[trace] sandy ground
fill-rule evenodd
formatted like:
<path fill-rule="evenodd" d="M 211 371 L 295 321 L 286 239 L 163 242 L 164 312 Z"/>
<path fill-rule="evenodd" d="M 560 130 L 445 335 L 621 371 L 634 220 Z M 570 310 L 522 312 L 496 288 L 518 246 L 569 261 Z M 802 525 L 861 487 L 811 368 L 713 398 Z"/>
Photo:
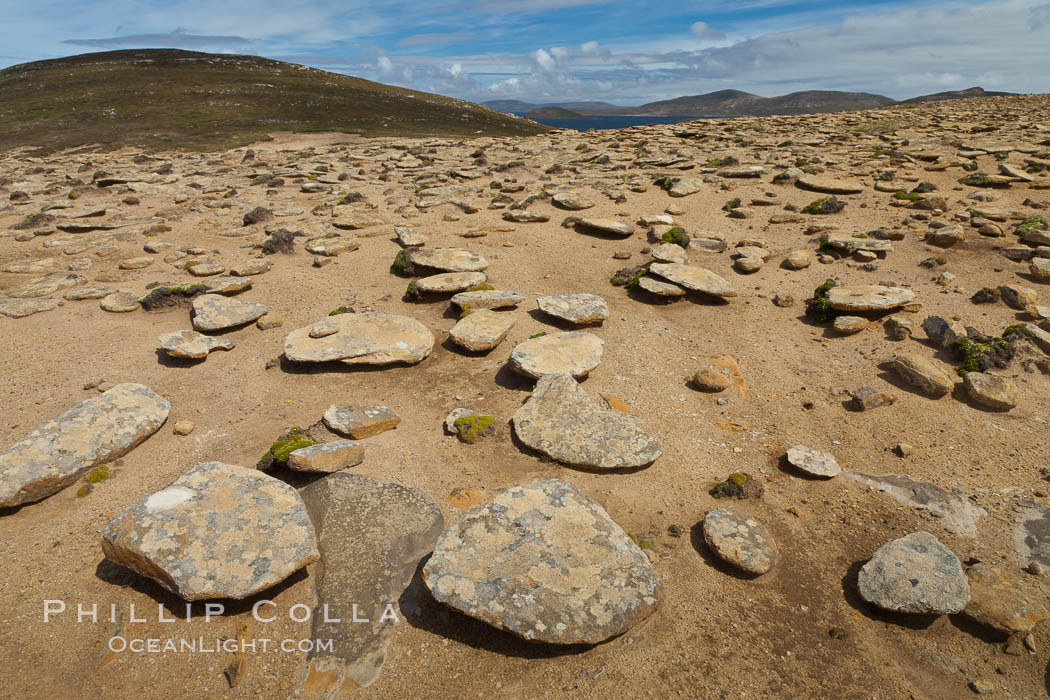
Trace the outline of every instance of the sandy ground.
<path fill-rule="evenodd" d="M 0 446 L 97 392 L 81 389 L 89 378 L 146 383 L 173 404 L 167 425 L 111 468 L 114 476 L 80 499 L 74 487 L 1 516 L 0 674 L 7 697 L 287 697 L 295 694 L 302 653 L 254 653 L 234 689 L 223 675 L 232 654 L 106 654 L 109 637 L 236 637 L 308 639 L 310 625 L 287 620 L 288 608 L 314 599 L 308 573 L 267 592 L 283 617 L 265 626 L 251 620 L 250 601 L 207 623 L 198 604 L 191 621 L 157 622 L 158 602 L 179 614 L 184 605 L 155 585 L 105 562 L 98 542 L 113 512 L 165 486 L 203 460 L 253 465 L 282 431 L 315 422 L 331 402 L 387 404 L 403 417 L 399 428 L 367 440 L 367 459 L 354 471 L 422 489 L 443 505 L 447 523 L 460 512 L 448 500 L 454 489 L 470 487 L 486 493 L 540 476 L 567 478 L 601 503 L 626 532 L 653 538 L 652 557 L 667 594 L 659 611 L 639 627 L 598 647 L 566 653 L 526 644 L 435 604 L 417 578 L 400 603 L 403 615 L 380 678 L 359 697 L 959 697 L 973 680 L 989 679 L 1004 697 L 1044 697 L 1050 687 L 1050 625 L 1035 627 L 1036 654 L 1005 655 L 1001 638 L 957 616 L 913 619 L 874 611 L 856 593 L 857 570 L 881 544 L 916 530 L 930 531 L 958 555 L 1017 570 L 1025 564 L 1014 548 L 1014 520 L 1026 499 L 1047 500 L 1049 378 L 1020 357 L 1006 372 L 1019 385 L 1018 407 L 1008 413 L 988 413 L 956 395 L 933 401 L 877 367 L 882 357 L 904 349 L 943 360 L 919 328 L 926 315 L 941 314 L 995 333 L 1027 316 L 1002 304 L 973 306 L 968 297 L 981 287 L 1015 282 L 1046 291 L 996 250 L 1016 237 L 984 238 L 968 227 L 965 241 L 946 251 L 923 244 L 925 225 L 870 188 L 874 139 L 850 132 L 850 124 L 890 118 L 883 114 L 699 123 L 703 138 L 677 138 L 674 127 L 465 142 L 284 135 L 254 148 L 268 169 L 241 163 L 244 150 L 212 155 L 153 154 L 173 161 L 173 182 L 136 188 L 140 204 L 123 204 L 127 189 L 87 187 L 75 206 L 107 206 L 107 219 L 161 217 L 173 230 L 144 239 L 141 224 L 111 232 L 54 234 L 22 242 L 0 237 L 0 264 L 63 255 L 42 243 L 61 238 L 92 241 L 124 232 L 107 258 L 86 250 L 89 281 L 105 278 L 152 240 L 205 249 L 226 266 L 258 254 L 241 246 L 263 235 L 227 239 L 218 233 L 240 229 L 242 212 L 257 205 L 302 212 L 270 223 L 323 236 L 331 220 L 310 210 L 339 196 L 301 193 L 295 176 L 275 190 L 248 186 L 252 172 L 309 170 L 320 162 L 353 176 L 334 189 L 360 191 L 376 209 L 338 207 L 388 224 L 359 232 L 361 247 L 317 269 L 298 239 L 296 254 L 271 256 L 274 266 L 238 298 L 264 303 L 285 325 L 265 332 L 252 325 L 225 334 L 237 347 L 191 367 L 169 362 L 155 351 L 159 334 L 189 327 L 189 311 L 106 313 L 93 301 L 78 301 L 23 319 L 0 318 Z M 601 364 L 582 386 L 622 398 L 666 450 L 651 467 L 630 473 L 597 474 L 539 460 L 516 446 L 508 420 L 532 388 L 504 365 L 515 344 L 555 325 L 535 310 L 534 294 L 594 292 L 608 300 L 612 316 L 595 332 L 607 343 Z M 567 214 L 542 200 L 529 208 L 552 216 L 549 223 L 509 224 L 487 206 L 501 177 L 525 186 L 515 200 L 551 184 L 577 189 L 597 204 L 583 214 L 631 221 L 678 205 L 685 231 L 717 231 L 730 242 L 761 237 L 774 255 L 756 275 L 737 275 L 728 254 L 690 252 L 690 259 L 732 281 L 739 295 L 725 306 L 687 298 L 672 304 L 647 303 L 608 283 L 614 270 L 647 261 L 644 227 L 627 240 L 589 236 L 558 225 Z M 388 271 L 397 250 L 392 224 L 415 226 L 431 246 L 464 246 L 488 258 L 490 284 L 526 294 L 508 338 L 487 356 L 464 356 L 445 341 L 456 319 L 445 298 L 420 304 L 401 301 L 407 281 Z M 789 247 L 820 245 L 803 224 L 766 224 L 782 207 L 754 207 L 754 219 L 731 220 L 720 209 L 727 199 L 772 193 L 800 208 L 821 195 L 770 182 L 774 164 L 812 155 L 869 184 L 840 214 L 811 218 L 851 234 L 885 226 L 910 231 L 871 273 L 847 259 L 794 272 L 778 266 Z M 438 344 L 422 364 L 378 371 L 265 364 L 281 354 L 285 335 L 342 305 L 414 316 L 434 332 Z M 848 480 L 809 481 L 780 467 L 784 451 L 796 442 L 833 452 L 844 469 L 900 474 L 960 489 L 988 511 L 975 538 L 951 534 L 939 519 Z M 735 503 L 768 524 L 781 550 L 776 568 L 758 579 L 745 579 L 714 559 L 697 533 L 705 512 L 724 505 L 707 491 L 736 470 L 765 479 L 763 498 Z M 844 338 L 806 320 L 803 301 L 829 276 L 851 285 L 892 281 L 917 291 L 916 337 L 897 343 L 879 325 Z M 136 165 L 133 152 L 68 154 L 34 160 L 13 152 L 0 160 L 4 205 L 13 189 L 29 191 L 31 202 L 0 211 L 0 232 L 68 192 L 65 175 L 89 180 L 93 170 L 146 174 L 157 162 Z M 989 103 L 898 112 L 911 122 L 896 133 L 954 155 L 971 124 L 993 123 L 1004 130 L 972 139 L 1035 143 L 1050 134 L 1022 128 L 1045 117 L 1045 102 Z M 679 200 L 652 186 L 618 204 L 602 193 L 627 171 L 648 185 L 656 174 L 695 175 L 632 165 L 639 138 L 657 155 L 679 154 L 700 164 L 726 154 L 768 167 L 761 180 L 726 180 Z M 736 355 L 748 389 L 722 406 L 686 382 L 709 351 Z M 470 446 L 442 433 L 444 415 L 459 405 L 487 410 L 499 418 L 496 435 Z M 955 213 L 969 206 L 959 167 L 931 173 L 918 160 L 895 171 L 935 184 Z M 121 273 L 112 286 L 142 294 L 149 283 L 193 280 L 161 259 L 146 269 Z M 467 215 L 451 204 L 417 211 L 418 185 L 456 185 L 482 211 Z M 521 159 L 526 167 L 450 183 L 438 182 L 480 146 L 491 165 Z M 862 413 L 846 411 L 847 390 L 866 384 L 894 393 L 897 404 Z M 81 622 L 70 612 L 43 623 L 43 600 L 100 605 L 99 623 Z M 390 155 L 421 144 L 437 162 L 379 177 Z M 990 208 L 1050 201 L 1050 194 L 1015 183 Z M 613 162 L 543 178 L 548 165 L 609 152 Z M 846 136 L 819 146 L 774 146 L 823 133 Z M 931 281 L 943 269 L 958 275 L 947 291 Z M 468 239 L 460 234 L 492 225 L 510 229 Z M 948 258 L 935 272 L 917 264 L 932 254 Z M 794 295 L 796 305 L 781 309 L 771 302 L 776 293 Z M 171 433 L 179 419 L 197 424 L 186 438 Z M 237 188 L 229 199 L 188 186 Z M 14 287 L 30 276 L 0 273 L 0 284 Z M 983 172 L 996 173 L 996 160 L 990 154 L 977 159 Z M 892 451 L 902 441 L 916 448 L 906 459 Z M 128 605 L 148 622 L 131 623 Z"/>

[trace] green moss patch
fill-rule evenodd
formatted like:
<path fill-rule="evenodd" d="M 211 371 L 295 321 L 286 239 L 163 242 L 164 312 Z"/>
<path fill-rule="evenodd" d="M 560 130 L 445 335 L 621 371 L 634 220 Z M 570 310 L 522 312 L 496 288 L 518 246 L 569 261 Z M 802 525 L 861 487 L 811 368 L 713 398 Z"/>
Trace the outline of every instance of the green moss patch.
<path fill-rule="evenodd" d="M 473 444 L 481 437 L 489 432 L 493 426 L 494 418 L 490 415 L 473 415 L 459 418 L 455 420 L 453 424 L 460 441 L 469 444 Z"/>
<path fill-rule="evenodd" d="M 260 460 L 257 464 L 257 468 L 262 469 L 278 466 L 285 466 L 291 453 L 299 449 L 317 444 L 317 441 L 300 428 L 294 427 L 274 442 L 269 450 Z"/>

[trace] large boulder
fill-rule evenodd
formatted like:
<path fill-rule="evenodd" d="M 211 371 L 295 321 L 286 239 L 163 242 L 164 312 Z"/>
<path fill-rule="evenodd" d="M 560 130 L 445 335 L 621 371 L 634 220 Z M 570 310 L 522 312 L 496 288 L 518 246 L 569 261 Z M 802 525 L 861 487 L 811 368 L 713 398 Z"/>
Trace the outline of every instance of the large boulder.
<path fill-rule="evenodd" d="M 46 498 L 72 484 L 84 473 L 95 466 L 121 457 L 145 440 L 165 423 L 170 409 L 169 402 L 142 384 L 124 383 L 116 386 L 102 394 L 82 402 L 59 416 L 41 425 L 10 447 L 0 452 L 0 507 L 9 507 Z"/>
<path fill-rule="evenodd" d="M 886 611 L 921 614 L 953 614 L 965 609 L 970 597 L 969 586 L 958 557 L 932 535 L 925 532 L 916 532 L 888 543 L 879 548 L 859 572 L 858 585 L 861 596 L 867 601 Z"/>
<path fill-rule="evenodd" d="M 296 489 L 257 470 L 216 462 L 204 462 L 165 488 L 119 511 L 109 522 L 103 534 L 102 547 L 107 559 L 153 580 L 187 601 L 218 598 L 242 599 L 269 588 L 319 558 L 313 527 Z"/>
<path fill-rule="evenodd" d="M 556 644 L 595 644 L 624 633 L 655 611 L 663 595 L 659 578 L 646 555 L 597 503 L 566 481 L 552 479 L 511 487 L 465 512 L 457 523 L 442 533 L 423 571 L 424 580 L 436 599 L 460 611 L 527 640 Z"/>

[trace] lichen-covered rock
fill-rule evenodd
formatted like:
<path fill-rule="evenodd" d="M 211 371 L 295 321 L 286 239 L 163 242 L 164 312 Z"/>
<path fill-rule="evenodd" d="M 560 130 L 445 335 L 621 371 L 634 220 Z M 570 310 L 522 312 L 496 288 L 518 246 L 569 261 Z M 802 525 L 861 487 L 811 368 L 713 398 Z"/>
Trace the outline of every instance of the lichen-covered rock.
<path fill-rule="evenodd" d="M 144 441 L 165 423 L 170 409 L 169 402 L 144 385 L 124 383 L 81 403 L 59 416 L 41 425 L 10 447 L 0 452 L 0 507 L 9 507 L 46 498 L 75 482 L 80 475 L 95 466 L 119 458 Z"/>
<path fill-rule="evenodd" d="M 709 512 L 705 517 L 703 523 L 703 535 L 708 546 L 722 560 L 748 573 L 759 575 L 766 573 L 776 564 L 777 548 L 771 535 L 761 522 L 738 510 L 727 508 Z"/>
<path fill-rule="evenodd" d="M 182 330 L 164 334 L 158 338 L 158 348 L 170 356 L 179 359 L 204 359 L 214 350 L 231 350 L 235 346 L 230 339 L 208 336 L 192 330 Z"/>
<path fill-rule="evenodd" d="M 827 298 L 831 308 L 841 311 L 878 311 L 895 309 L 908 303 L 914 299 L 915 295 L 913 291 L 897 287 L 890 287 L 875 285 L 850 286 L 833 287 L 827 291 Z"/>
<path fill-rule="evenodd" d="M 346 313 L 328 317 L 310 326 L 292 331 L 285 339 L 285 355 L 290 361 L 305 362 L 341 361 L 347 364 L 359 364 L 380 365 L 396 363 L 416 364 L 429 356 L 434 344 L 434 337 L 422 323 L 409 317 L 375 312 L 362 313 Z"/>
<path fill-rule="evenodd" d="M 485 270 L 489 264 L 487 260 L 479 254 L 465 249 L 455 248 L 407 248 L 402 251 L 412 266 L 437 270 L 445 272 L 479 272 Z"/>
<path fill-rule="evenodd" d="M 364 458 L 364 447 L 360 442 L 344 440 L 335 440 L 328 442 L 323 442 L 293 450 L 289 455 L 287 462 L 288 468 L 296 471 L 318 473 L 333 473 L 360 464 Z"/>
<path fill-rule="evenodd" d="M 483 352 L 495 348 L 506 336 L 515 324 L 514 318 L 506 314 L 484 309 L 480 309 L 471 313 L 456 323 L 449 333 L 450 340 L 457 345 L 470 352 Z"/>
<path fill-rule="evenodd" d="M 386 406 L 378 405 L 358 405 L 342 403 L 329 405 L 323 415 L 323 421 L 328 428 L 337 433 L 348 436 L 356 440 L 368 438 L 394 428 L 402 421 L 399 416 Z"/>
<path fill-rule="evenodd" d="M 600 323 L 607 319 L 609 315 L 608 305 L 602 297 L 592 294 L 581 293 L 553 296 L 546 296 L 538 295 L 536 299 L 538 307 L 541 311 L 551 316 L 576 324 Z"/>
<path fill-rule="evenodd" d="M 317 576 L 317 606 L 312 617 L 311 638 L 332 640 L 331 648 L 314 650 L 305 657 L 300 686 L 313 696 L 333 696 L 345 685 L 345 691 L 370 685 L 378 677 L 386 657 L 386 650 L 402 613 L 396 603 L 413 578 L 421 558 L 430 553 L 445 524 L 440 506 L 420 490 L 348 473 L 336 473 L 314 482 L 302 490 L 302 498 L 317 533 L 318 545 L 325 564 Z M 353 622 L 355 607 L 368 622 Z M 383 617 L 391 612 L 397 618 Z"/>
<path fill-rule="evenodd" d="M 510 358 L 510 365 L 517 373 L 533 378 L 538 378 L 550 374 L 567 374 L 575 378 L 584 377 L 600 363 L 604 342 L 592 333 L 580 331 L 571 331 L 541 335 L 522 342 L 513 349 Z"/>
<path fill-rule="evenodd" d="M 187 601 L 217 598 L 242 599 L 273 586 L 319 557 L 313 527 L 296 489 L 257 470 L 215 462 L 202 463 L 165 488 L 119 511 L 109 522 L 102 537 L 102 549 L 109 560 L 153 580 Z"/>
<path fill-rule="evenodd" d="M 424 581 L 437 600 L 494 626 L 528 640 L 554 644 L 595 644 L 624 633 L 655 611 L 663 596 L 660 580 L 647 557 L 598 504 L 566 481 L 552 479 L 511 487 L 465 512 L 459 521 L 441 535 L 423 571 Z"/>
<path fill-rule="evenodd" d="M 50 299 L 42 299 L 6 300 L 0 299 L 0 315 L 12 318 L 22 318 L 34 314 L 58 308 L 59 303 Z"/>
<path fill-rule="evenodd" d="M 659 442 L 644 432 L 625 414 L 607 409 L 594 399 L 567 374 L 542 376 L 528 401 L 513 415 L 513 427 L 518 439 L 527 446 L 543 453 L 562 463 L 577 466 L 601 469 L 637 467 L 652 463 L 664 452 Z"/>
<path fill-rule="evenodd" d="M 832 454 L 816 450 L 800 444 L 794 446 L 787 451 L 787 460 L 793 466 L 809 475 L 830 478 L 837 476 L 842 471 Z"/>
<path fill-rule="evenodd" d="M 650 272 L 687 289 L 722 298 L 731 297 L 736 295 L 734 288 L 722 277 L 702 267 L 677 263 L 655 263 L 650 266 Z"/>
<path fill-rule="evenodd" d="M 916 532 L 888 543 L 879 548 L 859 572 L 858 585 L 861 596 L 867 601 L 886 611 L 921 614 L 953 614 L 965 609 L 970 597 L 969 585 L 958 558 L 934 536 L 925 532 Z"/>
<path fill-rule="evenodd" d="M 462 292 L 452 297 L 451 302 L 462 310 L 468 312 L 480 309 L 492 309 L 511 308 L 516 306 L 523 301 L 523 295 L 517 292 L 502 290 L 478 290 Z"/>
<path fill-rule="evenodd" d="M 246 324 L 256 320 L 267 313 L 266 305 L 231 298 L 218 294 L 209 293 L 196 297 L 192 304 L 192 323 L 195 330 L 202 331 L 218 331 Z"/>

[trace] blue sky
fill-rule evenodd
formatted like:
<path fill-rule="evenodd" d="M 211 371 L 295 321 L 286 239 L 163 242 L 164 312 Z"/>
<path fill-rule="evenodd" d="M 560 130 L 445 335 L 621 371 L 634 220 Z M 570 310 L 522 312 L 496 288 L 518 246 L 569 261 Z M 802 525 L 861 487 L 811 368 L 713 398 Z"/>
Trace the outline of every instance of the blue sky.
<path fill-rule="evenodd" d="M 730 88 L 771 96 L 803 89 L 871 91 L 896 98 L 973 86 L 1020 92 L 1050 92 L 1050 0 L 876 0 L 847 2 L 775 0 L 640 2 L 593 0 L 374 0 L 37 0 L 10 8 L 0 29 L 0 66 L 98 50 L 144 47 L 164 47 L 263 55 L 393 84 L 474 100 L 519 99 L 527 101 L 598 100 L 627 105 Z"/>

